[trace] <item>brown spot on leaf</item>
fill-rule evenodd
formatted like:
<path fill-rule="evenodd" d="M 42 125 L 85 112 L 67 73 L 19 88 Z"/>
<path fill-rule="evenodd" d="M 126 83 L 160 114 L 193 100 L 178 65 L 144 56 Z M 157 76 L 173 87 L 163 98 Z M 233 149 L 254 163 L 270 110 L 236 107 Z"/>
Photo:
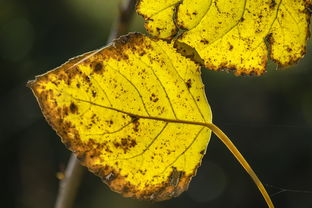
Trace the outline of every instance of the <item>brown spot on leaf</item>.
<path fill-rule="evenodd" d="M 98 73 L 98 72 L 102 71 L 103 67 L 103 64 L 99 62 L 95 64 L 93 68 L 94 72 Z"/>
<path fill-rule="evenodd" d="M 229 49 L 230 51 L 233 50 L 234 46 L 233 48 L 233 45 L 230 44 Z"/>
<path fill-rule="evenodd" d="M 274 8 L 277 4 L 275 0 L 271 0 L 270 5 L 270 9 L 274 9 Z"/>
<path fill-rule="evenodd" d="M 72 102 L 69 107 L 71 113 L 77 113 L 78 112 L 78 108 L 76 104 Z"/>
<path fill-rule="evenodd" d="M 133 139 L 129 136 L 125 138 L 121 138 L 120 142 L 115 141 L 114 143 L 113 141 L 113 143 L 115 147 L 116 148 L 121 149 L 126 153 L 132 148 L 136 146 L 137 144 L 136 140 Z"/>
<path fill-rule="evenodd" d="M 190 89 L 192 86 L 192 80 L 190 79 L 188 79 L 186 83 L 187 88 Z"/>
<path fill-rule="evenodd" d="M 150 97 L 150 101 L 155 102 L 156 102 L 160 99 L 157 97 L 156 96 L 153 92 L 152 95 Z"/>
<path fill-rule="evenodd" d="M 84 79 L 87 83 L 90 83 L 90 77 L 84 74 L 85 75 L 82 75 Z"/>
<path fill-rule="evenodd" d="M 207 39 L 204 39 L 200 40 L 200 42 L 206 45 L 207 44 L 209 44 L 209 41 Z"/>
<path fill-rule="evenodd" d="M 146 52 L 145 50 L 141 50 L 139 53 L 139 56 L 143 56 L 147 53 Z"/>
<path fill-rule="evenodd" d="M 133 126 L 134 124 L 133 129 L 136 133 L 137 132 L 139 131 L 139 126 L 140 124 L 139 119 L 135 119 L 134 121 L 133 119 Z"/>
<path fill-rule="evenodd" d="M 97 95 L 96 91 L 92 90 L 92 97 L 96 97 L 96 93 Z"/>

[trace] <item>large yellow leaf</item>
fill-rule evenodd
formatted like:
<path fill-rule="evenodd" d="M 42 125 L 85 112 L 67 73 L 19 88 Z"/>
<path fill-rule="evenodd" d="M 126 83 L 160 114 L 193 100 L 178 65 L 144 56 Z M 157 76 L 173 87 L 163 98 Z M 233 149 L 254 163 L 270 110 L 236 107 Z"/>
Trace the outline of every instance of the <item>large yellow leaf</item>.
<path fill-rule="evenodd" d="M 175 35 L 178 29 L 183 29 L 182 33 L 177 39 L 178 42 L 186 44 L 194 48 L 203 60 L 205 66 L 210 69 L 214 70 L 227 69 L 233 69 L 237 75 L 244 74 L 252 74 L 261 75 L 265 70 L 268 55 L 281 66 L 286 66 L 295 62 L 302 58 L 306 49 L 306 43 L 309 33 L 309 28 L 310 14 L 307 9 L 311 4 L 311 0 L 194 0 L 166 1 L 165 7 L 162 1 L 158 0 L 139 0 L 137 8 L 138 13 L 144 16 L 147 21 L 146 26 L 147 30 L 153 35 L 162 38 L 170 38 Z M 164 15 L 159 15 L 168 10 L 175 11 Z M 172 23 L 167 26 L 167 21 L 172 21 Z M 154 28 L 162 28 L 155 32 Z M 157 14 L 156 21 L 152 18 Z"/>
<path fill-rule="evenodd" d="M 195 121 L 205 123 L 211 123 L 212 115 L 204 93 L 203 85 L 201 80 L 199 66 L 176 52 L 172 45 L 160 40 L 151 39 L 139 34 L 132 34 L 123 37 L 116 41 L 110 46 L 75 58 L 58 68 L 38 77 L 30 85 L 37 98 L 47 120 L 57 132 L 65 143 L 91 171 L 98 175 L 114 190 L 126 196 L 132 196 L 143 199 L 162 200 L 176 196 L 185 190 L 200 164 L 210 137 L 211 131 L 203 126 L 177 123 L 168 120 L 183 121 Z"/>

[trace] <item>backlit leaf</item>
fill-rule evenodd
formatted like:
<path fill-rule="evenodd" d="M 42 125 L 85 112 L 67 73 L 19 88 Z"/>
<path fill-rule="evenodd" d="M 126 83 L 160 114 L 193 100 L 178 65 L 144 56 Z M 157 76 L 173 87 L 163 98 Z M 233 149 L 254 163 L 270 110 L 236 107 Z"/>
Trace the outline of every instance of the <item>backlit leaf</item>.
<path fill-rule="evenodd" d="M 140 34 L 130 34 L 115 41 L 108 47 L 72 59 L 63 65 L 43 75 L 39 76 L 29 84 L 37 98 L 45 117 L 60 136 L 64 144 L 77 155 L 84 165 L 97 175 L 115 191 L 120 192 L 125 196 L 154 200 L 164 200 L 178 195 L 185 190 L 200 164 L 210 138 L 211 131 L 203 126 L 184 123 L 193 122 L 211 123 L 211 111 L 205 96 L 198 65 L 177 53 L 172 45 L 164 41 L 149 38 Z"/>
<path fill-rule="evenodd" d="M 244 74 L 250 74 L 261 75 L 265 70 L 268 55 L 281 66 L 287 66 L 299 60 L 305 54 L 306 48 L 306 43 L 309 33 L 309 28 L 310 14 L 308 9 L 311 4 L 311 0 L 188 0 L 172 1 L 150 0 L 139 0 L 137 10 L 147 20 L 146 27 L 151 34 L 158 37 L 168 39 L 175 35 L 179 29 L 182 29 L 181 34 L 177 38 L 177 42 L 184 43 L 195 49 L 202 59 L 206 67 L 213 70 L 228 69 L 233 69 L 237 75 Z M 174 12 L 163 14 L 167 9 Z M 170 20 L 166 19 L 168 16 L 172 16 Z M 168 21 L 172 21 L 172 23 L 167 26 Z M 154 17 L 157 17 L 154 22 Z"/>

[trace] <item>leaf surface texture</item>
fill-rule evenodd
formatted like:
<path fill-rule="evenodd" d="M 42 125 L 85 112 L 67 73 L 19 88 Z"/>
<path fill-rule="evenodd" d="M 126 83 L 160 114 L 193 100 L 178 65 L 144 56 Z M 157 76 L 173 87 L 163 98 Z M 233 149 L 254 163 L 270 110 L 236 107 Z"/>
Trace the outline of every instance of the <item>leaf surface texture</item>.
<path fill-rule="evenodd" d="M 211 123 L 212 116 L 210 108 L 205 96 L 199 68 L 194 62 L 177 53 L 172 44 L 136 33 L 132 33 L 117 40 L 109 46 L 72 59 L 63 65 L 43 75 L 37 77 L 35 81 L 29 83 L 36 97 L 47 120 L 60 136 L 64 144 L 78 156 L 82 163 L 109 185 L 112 190 L 120 192 L 125 196 L 154 200 L 164 200 L 178 195 L 185 190 L 200 164 L 210 138 L 211 131 L 203 126 L 188 124 L 187 121 L 194 122 Z M 176 123 L 170 121 L 184 121 L 184 123 Z"/>

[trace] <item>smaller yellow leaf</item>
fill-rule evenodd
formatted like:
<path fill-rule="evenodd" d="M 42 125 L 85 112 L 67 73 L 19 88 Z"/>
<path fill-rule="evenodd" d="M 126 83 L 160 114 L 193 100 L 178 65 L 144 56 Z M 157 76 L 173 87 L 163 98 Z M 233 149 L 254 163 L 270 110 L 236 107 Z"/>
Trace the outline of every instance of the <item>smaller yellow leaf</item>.
<path fill-rule="evenodd" d="M 187 45 L 191 48 L 197 52 L 203 61 L 206 68 L 214 70 L 229 69 L 233 70 L 238 75 L 248 74 L 251 75 L 260 75 L 265 72 L 268 56 L 281 66 L 287 66 L 296 62 L 302 58 L 306 51 L 306 43 L 309 36 L 309 31 L 310 13 L 308 9 L 311 5 L 311 0 L 239 0 L 235 1 L 221 0 L 183 0 L 178 1 L 169 1 L 165 3 L 175 8 L 175 13 L 168 15 L 172 17 L 170 21 L 164 15 L 158 16 L 157 21 L 151 23 L 147 22 L 147 30 L 150 31 L 150 28 L 162 28 L 157 32 L 153 31 L 151 34 L 161 38 L 171 38 L 175 33 L 170 34 L 164 31 L 183 29 L 180 34 L 176 39 L 176 41 Z M 162 11 L 163 6 L 161 1 L 156 1 L 157 4 L 150 6 L 154 0 L 139 0 L 138 6 L 140 5 L 138 12 L 147 20 L 151 17 L 150 8 L 155 13 Z M 171 20 L 175 23 L 176 29 L 172 28 L 173 23 L 167 25 Z"/>

